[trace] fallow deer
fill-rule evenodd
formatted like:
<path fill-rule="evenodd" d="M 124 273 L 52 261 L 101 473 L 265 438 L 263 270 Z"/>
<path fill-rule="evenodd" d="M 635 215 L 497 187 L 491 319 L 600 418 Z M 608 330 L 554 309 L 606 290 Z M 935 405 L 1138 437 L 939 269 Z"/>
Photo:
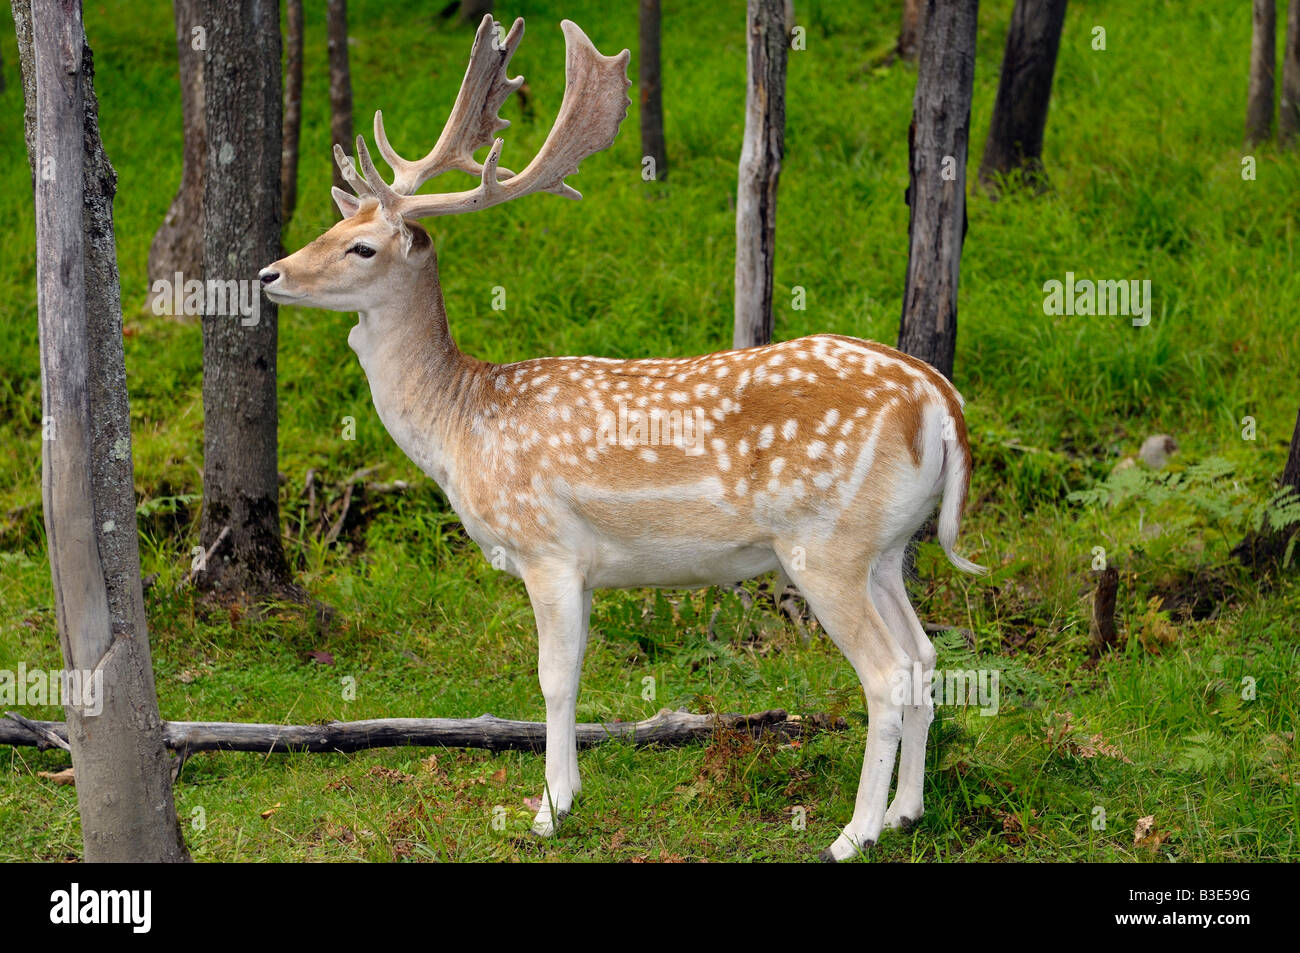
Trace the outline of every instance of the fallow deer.
<path fill-rule="evenodd" d="M 500 167 L 499 108 L 523 78 L 507 78 L 507 65 L 524 32 L 521 18 L 504 37 L 489 15 L 478 30 L 463 83 L 446 126 L 429 154 L 415 162 L 397 156 L 376 113 L 375 142 L 396 175 L 390 185 L 378 173 L 361 136 L 356 143 L 361 172 L 336 144 L 334 157 L 357 195 L 332 190 L 344 219 L 313 243 L 261 271 L 264 290 L 274 302 L 360 314 L 348 338 L 368 378 L 377 414 L 399 447 L 443 489 L 467 531 L 494 564 L 523 580 L 535 612 L 539 641 L 538 675 L 546 706 L 545 788 L 532 830 L 550 836 L 580 789 L 575 733 L 576 702 L 594 589 L 632 587 L 704 587 L 777 571 L 781 589 L 791 580 L 862 681 L 869 715 L 865 758 L 853 818 L 822 856 L 842 861 L 877 839 L 883 827 L 903 827 L 921 816 L 924 759 L 933 701 L 910 690 L 914 664 L 930 671 L 937 656 L 909 602 L 902 573 L 905 547 L 942 498 L 936 535 L 951 560 L 961 571 L 983 571 L 953 552 L 972 467 L 960 396 L 931 366 L 878 343 L 829 334 L 689 358 L 628 360 L 587 357 L 544 357 L 503 365 L 479 361 L 459 351 L 448 330 L 433 241 L 417 219 L 478 210 L 538 191 L 581 198 L 563 179 L 613 141 L 628 108 L 627 51 L 604 57 L 575 24 L 565 20 L 566 88 L 558 118 L 536 157 L 518 175 Z M 478 187 L 458 193 L 416 194 L 421 184 L 452 168 L 479 177 Z M 891 776 L 901 741 L 897 794 L 886 809 Z M 472 154 L 492 143 L 482 165 Z"/>

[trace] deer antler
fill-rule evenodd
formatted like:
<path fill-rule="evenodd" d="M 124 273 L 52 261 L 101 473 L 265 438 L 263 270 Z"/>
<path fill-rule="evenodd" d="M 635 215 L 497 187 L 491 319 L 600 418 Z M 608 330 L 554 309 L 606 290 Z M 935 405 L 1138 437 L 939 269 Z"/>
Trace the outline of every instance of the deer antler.
<path fill-rule="evenodd" d="M 582 195 L 563 181 L 587 156 L 607 148 L 613 141 L 630 104 L 626 71 L 630 55 L 628 49 L 613 57 L 601 55 L 579 27 L 567 19 L 561 23 L 566 42 L 566 89 L 558 117 L 536 157 L 519 175 L 498 167 L 503 140 L 497 137 L 485 162 L 480 167 L 471 154 L 510 124 L 496 115 L 502 103 L 523 80 L 505 76 L 508 61 L 523 35 L 523 20 L 517 19 L 502 44 L 495 43 L 497 24 L 488 14 L 479 27 L 462 87 L 446 126 L 432 150 L 422 159 L 413 163 L 398 156 L 387 141 L 380 114 L 376 113 L 375 134 L 381 153 L 396 172 L 391 187 L 376 170 L 362 136 L 356 139 L 361 173 L 337 144 L 334 153 L 343 175 L 359 196 L 374 195 L 388 214 L 412 219 L 474 211 L 543 190 L 578 200 Z M 481 176 L 479 187 L 468 191 L 430 195 L 413 195 L 414 190 L 434 176 L 453 168 Z"/>
<path fill-rule="evenodd" d="M 497 116 L 505 101 L 523 82 L 522 76 L 511 79 L 507 75 L 508 63 L 523 36 L 524 22 L 521 17 L 516 19 L 507 35 L 500 41 L 500 25 L 490 14 L 485 16 L 477 31 L 465 76 L 447 123 L 435 146 L 424 158 L 414 162 L 401 158 L 390 145 L 384 129 L 381 110 L 375 113 L 374 136 L 381 154 L 396 174 L 391 187 L 396 193 L 411 195 L 424 183 L 449 169 L 458 169 L 479 177 L 483 167 L 473 159 L 473 153 L 479 148 L 492 142 L 496 133 L 510 127 L 510 122 Z"/>

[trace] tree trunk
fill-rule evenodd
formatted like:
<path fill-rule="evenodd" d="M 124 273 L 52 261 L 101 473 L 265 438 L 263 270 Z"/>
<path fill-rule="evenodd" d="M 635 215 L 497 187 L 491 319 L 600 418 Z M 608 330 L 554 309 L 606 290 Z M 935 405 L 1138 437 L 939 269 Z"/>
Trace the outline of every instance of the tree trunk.
<path fill-rule="evenodd" d="M 1300 527 L 1276 526 L 1266 520 L 1259 532 L 1249 530 L 1244 539 L 1235 546 L 1231 552 L 1232 556 L 1253 569 L 1257 570 L 1274 563 L 1282 563 L 1285 559 L 1290 537 L 1300 531 Z M 1290 491 L 1290 499 L 1300 498 L 1300 414 L 1298 414 L 1289 449 L 1288 457 L 1284 467 L 1280 492 Z"/>
<path fill-rule="evenodd" d="M 283 227 L 287 229 L 296 206 L 303 77 L 303 0 L 287 0 L 287 27 L 286 76 L 283 113 L 283 143 L 281 161 L 281 186 L 283 217 Z"/>
<path fill-rule="evenodd" d="M 926 0 L 924 37 L 922 42 L 909 143 L 910 184 L 906 198 L 910 206 L 908 264 L 898 348 L 929 363 L 951 380 L 957 328 L 957 300 L 961 251 L 966 229 L 966 170 L 974 64 L 978 0 Z"/>
<path fill-rule="evenodd" d="M 901 25 L 897 49 L 898 55 L 906 61 L 915 62 L 918 56 L 923 29 L 922 17 L 924 6 L 924 0 L 903 0 Z"/>
<path fill-rule="evenodd" d="M 345 153 L 351 155 L 355 150 L 353 142 L 352 97 L 347 39 L 348 33 L 346 0 L 327 0 L 327 24 L 330 80 L 329 84 L 331 115 L 331 143 L 341 145 Z M 333 167 L 333 185 L 345 191 L 351 191 L 336 164 L 330 162 Z M 341 219 L 341 214 L 331 201 L 330 206 L 335 209 L 335 216 Z"/>
<path fill-rule="evenodd" d="M 661 21 L 660 0 L 640 0 L 639 34 L 640 38 L 639 60 L 640 110 L 642 157 L 643 164 L 647 157 L 653 160 L 653 180 L 666 180 L 667 168 L 663 122 L 660 45 L 660 25 Z"/>
<path fill-rule="evenodd" d="M 1300 132 L 1300 0 L 1289 0 L 1283 61 L 1283 73 L 1279 117 L 1279 143 L 1286 148 L 1293 147 Z"/>
<path fill-rule="evenodd" d="M 1253 0 L 1253 22 L 1249 87 L 1246 126 L 1246 145 L 1253 146 L 1268 139 L 1272 127 L 1274 98 L 1276 8 L 1274 0 Z"/>
<path fill-rule="evenodd" d="M 237 282 L 238 292 L 256 305 L 250 316 L 210 299 L 203 317 L 204 478 L 200 544 L 207 551 L 227 526 L 227 539 L 195 577 L 201 587 L 228 593 L 287 594 L 291 579 L 282 546 L 278 506 L 276 370 L 277 308 L 262 299 L 257 272 L 280 255 L 280 161 L 281 151 L 280 40 L 278 0 L 204 0 L 204 12 L 208 35 L 206 118 L 208 148 L 204 195 L 205 217 L 204 266 L 210 284 Z"/>
<path fill-rule="evenodd" d="M 773 330 L 773 287 L 777 188 L 784 148 L 785 84 L 790 28 L 785 0 L 747 0 L 747 86 L 745 131 L 739 166 L 737 199 L 734 325 L 733 347 L 739 348 L 770 343 Z"/>
<path fill-rule="evenodd" d="M 1053 77 L 1068 0 L 1016 0 L 1011 19 L 989 134 L 979 174 L 981 184 L 995 192 L 1000 178 L 1016 171 L 1024 182 L 1042 190 L 1046 183 L 1041 158 Z"/>
<path fill-rule="evenodd" d="M 463 25 L 470 25 L 476 27 L 480 24 L 484 16 L 493 13 L 493 0 L 462 0 L 459 11 L 458 22 Z"/>
<path fill-rule="evenodd" d="M 83 694 L 65 702 L 68 735 L 75 771 L 86 862 L 172 862 L 188 860 L 172 796 L 170 770 L 157 703 L 140 577 L 129 419 L 122 341 L 120 295 L 112 219 L 116 174 L 102 148 L 92 55 L 85 36 L 79 3 L 42 3 L 34 20 L 29 0 L 15 0 L 12 6 L 24 73 L 31 161 L 36 183 L 37 280 L 43 403 L 43 503 L 57 618 L 65 672 L 82 674 Z"/>
<path fill-rule="evenodd" d="M 201 0 L 174 0 L 174 12 L 183 132 L 183 162 L 180 186 L 151 244 L 148 261 L 148 276 L 151 290 L 155 282 L 164 281 L 171 287 L 180 273 L 183 281 L 203 278 L 203 174 L 207 151 L 204 109 L 204 69 L 206 34 L 193 32 L 197 28 L 206 28 L 200 13 Z M 172 311 L 172 296 L 164 291 L 155 297 L 162 299 L 157 305 L 167 313 Z"/>
<path fill-rule="evenodd" d="M 1116 567 L 1110 566 L 1105 569 L 1091 572 L 1098 579 L 1093 597 L 1092 618 L 1090 629 L 1090 657 L 1099 658 L 1103 652 L 1114 648 L 1118 639 L 1118 633 L 1114 619 L 1119 577 Z"/>
<path fill-rule="evenodd" d="M 1296 494 L 1300 494 L 1300 414 L 1298 414 L 1296 424 L 1290 444 L 1288 458 L 1284 468 L 1282 479 L 1283 486 L 1292 489 Z"/>

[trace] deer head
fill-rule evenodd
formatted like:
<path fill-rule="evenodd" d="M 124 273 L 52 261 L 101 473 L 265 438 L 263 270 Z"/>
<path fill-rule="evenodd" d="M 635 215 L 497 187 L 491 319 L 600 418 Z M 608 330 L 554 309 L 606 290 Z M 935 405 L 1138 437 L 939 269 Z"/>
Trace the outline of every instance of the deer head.
<path fill-rule="evenodd" d="M 504 140 L 495 135 L 510 125 L 497 112 L 524 78 L 507 76 L 508 63 L 523 36 L 524 20 L 516 19 L 507 35 L 489 14 L 480 24 L 460 91 L 443 132 L 427 155 L 415 162 L 401 158 L 389 143 L 380 111 L 374 115 L 374 137 L 381 153 L 394 172 L 392 184 L 386 183 L 375 167 L 362 136 L 355 141 L 361 172 L 336 143 L 335 160 L 355 195 L 333 187 L 331 194 L 345 218 L 309 246 L 261 270 L 263 288 L 274 302 L 343 311 L 365 312 L 404 300 L 422 269 L 436 266 L 431 236 L 415 222 L 422 218 L 476 211 L 536 192 L 550 192 L 577 200 L 582 195 L 564 182 L 584 158 L 611 145 L 630 103 L 626 73 L 629 50 L 612 57 L 600 54 L 577 25 L 565 19 L 561 25 L 566 41 L 566 87 L 558 117 L 537 155 L 518 175 L 499 165 Z M 479 178 L 478 186 L 466 191 L 427 195 L 415 194 L 424 183 L 449 170 L 458 170 Z M 483 164 L 474 159 L 474 151 L 491 143 L 491 149 Z"/>

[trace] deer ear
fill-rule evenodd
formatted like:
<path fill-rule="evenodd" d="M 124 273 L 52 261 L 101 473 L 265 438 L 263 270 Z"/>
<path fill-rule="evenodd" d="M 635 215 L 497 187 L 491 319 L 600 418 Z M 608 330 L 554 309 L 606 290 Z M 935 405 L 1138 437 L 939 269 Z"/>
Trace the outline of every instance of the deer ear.
<path fill-rule="evenodd" d="M 428 232 L 418 224 L 404 221 L 403 249 L 405 257 L 421 256 L 432 247 L 432 240 Z"/>
<path fill-rule="evenodd" d="M 344 218 L 349 218 L 355 215 L 361 206 L 361 199 L 356 196 L 342 190 L 337 187 L 331 187 L 331 193 L 335 202 Z"/>
<path fill-rule="evenodd" d="M 404 258 L 410 258 L 415 243 L 415 239 L 412 228 L 405 221 L 399 217 L 398 231 L 400 236 L 402 253 Z"/>

